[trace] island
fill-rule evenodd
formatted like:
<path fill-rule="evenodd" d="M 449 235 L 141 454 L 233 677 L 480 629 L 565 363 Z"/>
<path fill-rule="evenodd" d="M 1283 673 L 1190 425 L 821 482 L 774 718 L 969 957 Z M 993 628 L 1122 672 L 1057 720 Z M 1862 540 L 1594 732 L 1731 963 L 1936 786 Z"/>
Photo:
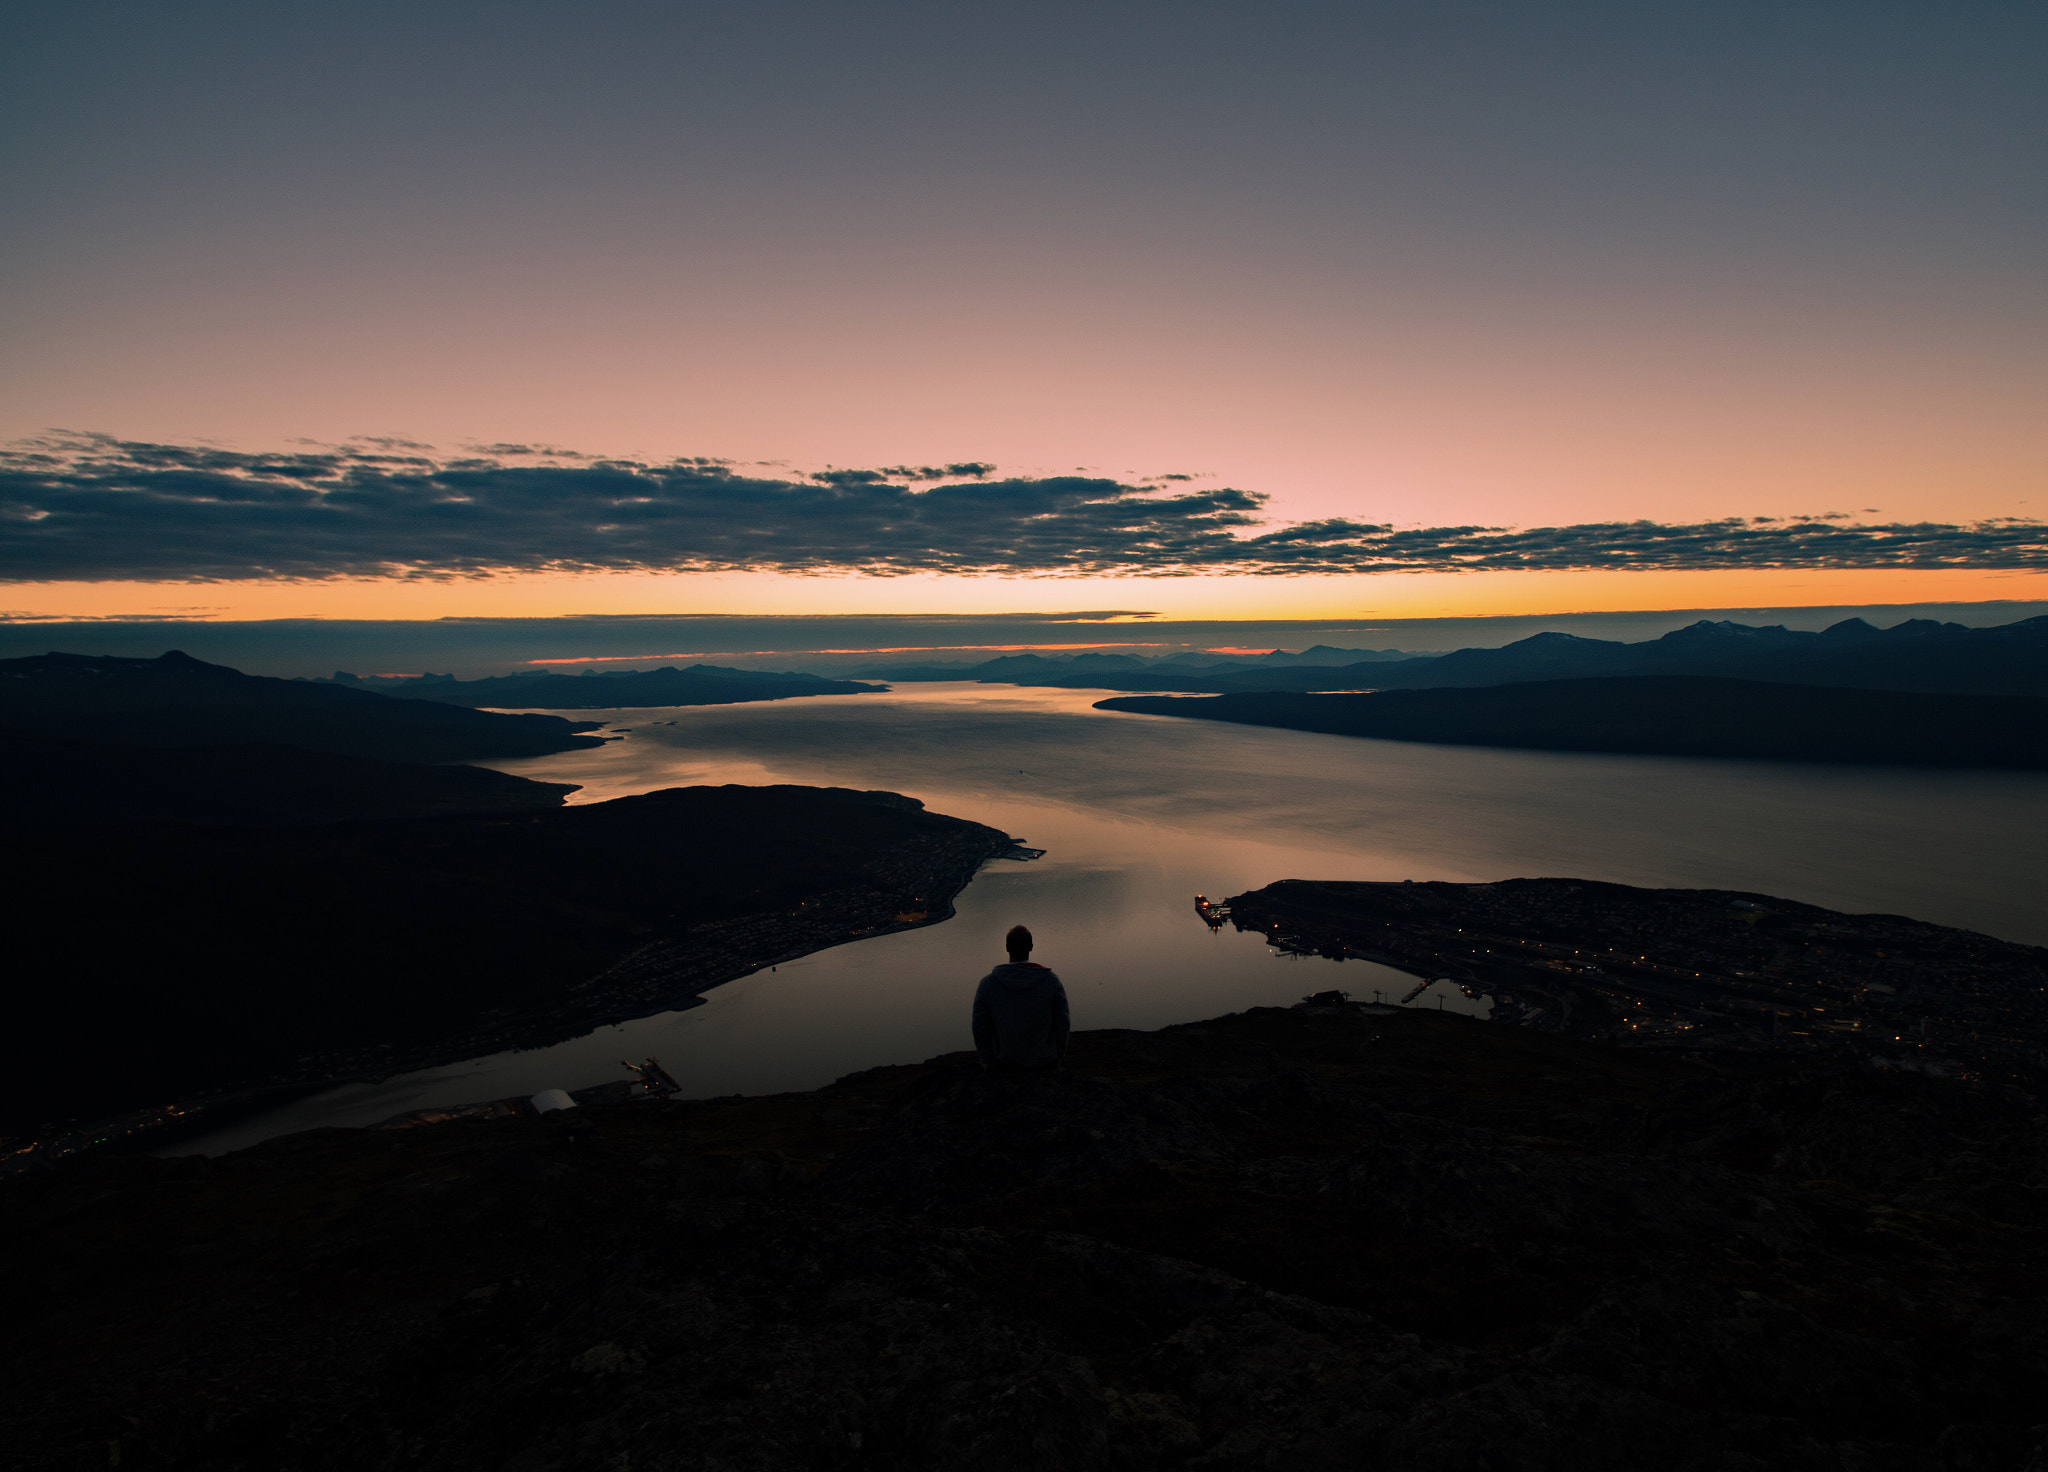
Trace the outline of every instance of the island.
<path fill-rule="evenodd" d="M 682 668 L 664 666 L 649 670 L 586 670 L 577 677 L 543 670 L 469 680 L 434 674 L 366 679 L 344 671 L 336 671 L 330 683 L 346 688 L 368 690 L 409 699 L 478 708 L 602 709 L 710 705 L 847 694 L 886 693 L 888 686 L 801 673 L 748 670 L 700 664 Z"/>
<path fill-rule="evenodd" d="M 1619 676 L 1607 678 L 1535 681 L 1479 687 L 1316 694 L 1273 692 L 1186 697 L 1124 696 L 1095 702 L 1095 709 L 1208 720 L 1388 740 L 1543 750 L 1935 766 L 2048 768 L 2048 696 L 1939 695 L 1691 676 Z"/>
<path fill-rule="evenodd" d="M 1077 1031 L 1060 1073 L 991 1076 L 961 1053 L 857 1074 L 812 1093 L 686 1101 L 655 1091 L 572 1109 L 287 1136 L 216 1160 L 77 1157 L 0 1185 L 0 1253 L 36 1269 L 0 1275 L 9 1465 L 25 1467 L 800 1469 L 1478 1469 L 2022 1469 L 2039 1463 L 2048 1390 L 2040 1104 L 1973 1080 L 1876 1069 L 1823 1054 L 1690 1056 L 1399 1008 L 1304 1002 L 1146 1032 Z"/>

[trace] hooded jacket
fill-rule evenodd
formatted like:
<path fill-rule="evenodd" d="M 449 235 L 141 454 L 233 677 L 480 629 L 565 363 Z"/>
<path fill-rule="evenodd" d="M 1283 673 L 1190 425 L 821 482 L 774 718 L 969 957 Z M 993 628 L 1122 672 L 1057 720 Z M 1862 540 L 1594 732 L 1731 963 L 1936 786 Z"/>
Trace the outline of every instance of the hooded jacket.
<path fill-rule="evenodd" d="M 1068 1001 L 1060 980 L 1048 967 L 1030 962 L 1011 962 L 996 966 L 978 985 L 971 1016 L 975 1047 L 985 1062 L 1027 1067 L 1051 1067 L 1064 1055 L 1070 1028 Z"/>

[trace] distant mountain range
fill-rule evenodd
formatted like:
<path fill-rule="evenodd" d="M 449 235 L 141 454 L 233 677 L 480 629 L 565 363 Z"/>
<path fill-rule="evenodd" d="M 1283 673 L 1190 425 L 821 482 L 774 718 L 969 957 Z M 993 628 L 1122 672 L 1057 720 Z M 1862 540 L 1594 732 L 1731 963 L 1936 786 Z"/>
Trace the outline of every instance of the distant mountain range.
<path fill-rule="evenodd" d="M 669 665 L 651 670 L 586 671 L 573 677 L 546 671 L 462 681 L 451 675 L 364 678 L 340 670 L 320 684 L 472 708 L 599 709 L 723 704 L 822 695 L 882 692 L 883 686 L 808 674 L 744 670 L 700 664 L 680 669 Z"/>
<path fill-rule="evenodd" d="M 1092 652 L 1066 656 L 1029 653 L 1004 656 L 980 662 L 932 662 L 879 664 L 854 670 L 855 677 L 908 683 L 959 680 L 1036 685 L 1067 685 L 1084 676 L 1171 672 L 1181 677 L 1203 677 L 1212 673 L 1257 672 L 1304 667 L 1315 669 L 1436 657 L 1397 650 L 1344 649 L 1319 644 L 1301 651 L 1275 650 L 1265 654 L 1224 656 L 1199 651 L 1158 658 Z M 1075 688 L 1094 688 L 1082 681 Z"/>
<path fill-rule="evenodd" d="M 1987 629 L 1916 619 L 1882 630 L 1857 617 L 1816 632 L 1703 620 L 1654 640 L 1627 643 L 1545 632 L 1495 649 L 1468 648 L 1444 655 L 1403 656 L 1391 650 L 1343 664 L 1211 665 L 1092 655 L 1066 660 L 1021 655 L 939 675 L 900 674 L 893 678 L 950 678 L 1056 687 L 1212 693 L 1471 687 L 1541 680 L 1660 675 L 1730 678 L 1794 684 L 1965 694 L 2048 695 L 2048 615 Z M 1348 653 L 1318 649 L 1299 656 Z"/>
<path fill-rule="evenodd" d="M 1246 692 L 1209 697 L 1130 696 L 1098 701 L 1096 709 L 1197 718 L 1331 734 L 1405 741 L 1530 749 L 1916 765 L 2048 768 L 2048 697 L 1943 695 L 1686 676 L 1610 676 L 1593 679 L 1521 682 L 1488 687 L 1352 693 Z"/>
<path fill-rule="evenodd" d="M 1861 619 L 1845 620 L 1817 633 L 1703 620 L 1654 640 L 1628 644 L 1547 632 L 1494 650 L 1466 649 L 1423 664 L 1372 672 L 1377 688 L 1476 686 L 1531 680 L 1646 675 L 1712 676 L 1800 684 L 1932 692 L 2023 695 L 2048 695 L 2048 615 L 1988 629 L 1918 619 L 1881 630 Z"/>
<path fill-rule="evenodd" d="M 602 744 L 583 733 L 598 724 L 539 714 L 497 714 L 312 682 L 249 675 L 172 651 L 154 659 L 50 654 L 0 661 L 0 724 L 52 735 L 162 747 L 207 746 L 229 740 L 286 744 L 314 752 L 387 761 L 434 762 L 537 755 Z"/>

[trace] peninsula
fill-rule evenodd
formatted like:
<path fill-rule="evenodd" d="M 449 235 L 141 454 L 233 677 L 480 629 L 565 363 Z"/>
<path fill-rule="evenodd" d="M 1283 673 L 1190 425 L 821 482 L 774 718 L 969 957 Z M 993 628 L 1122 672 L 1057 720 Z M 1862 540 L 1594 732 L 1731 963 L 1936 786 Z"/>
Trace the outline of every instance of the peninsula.
<path fill-rule="evenodd" d="M 694 1004 L 700 992 L 764 966 L 849 940 L 939 921 L 982 863 L 1015 847 L 996 829 L 929 812 L 911 797 L 831 787 L 686 787 L 578 806 L 265 827 L 143 823 L 38 830 L 6 845 L 0 876 L 22 921 L 10 942 L 9 1024 L 0 1047 L 0 1129 L 19 1158 L 154 1139 L 270 1094 L 560 1041 L 603 1023 Z"/>
<path fill-rule="evenodd" d="M 1597 679 L 1536 681 L 1482 687 L 1316 694 L 1272 692 L 1189 697 L 1123 696 L 1096 702 L 1095 709 L 1202 719 L 1377 739 L 1528 749 L 1938 766 L 2048 768 L 2048 696 L 1939 695 L 1688 676 L 1618 676 Z"/>
<path fill-rule="evenodd" d="M 1486 884 L 1283 881 L 1198 909 L 1210 923 L 1260 933 L 1279 951 L 1376 961 L 1417 978 L 1416 993 L 1431 979 L 1447 979 L 1494 999 L 1493 1019 L 1560 1034 L 1697 1055 L 1732 1052 L 1802 1057 L 1825 1053 L 1874 1067 L 1978 1079 L 2034 1097 L 2048 1093 L 2048 949 L 1892 915 L 1850 915 L 1767 895 L 1719 890 L 1649 889 L 1583 879 L 1531 878 Z"/>
<path fill-rule="evenodd" d="M 543 671 L 469 680 L 431 674 L 409 677 L 363 678 L 338 670 L 328 683 L 355 690 L 369 690 L 410 699 L 477 708 L 598 709 L 726 704 L 830 695 L 886 692 L 888 686 L 800 673 L 755 671 L 700 664 L 683 668 L 664 666 L 651 670 L 586 670 L 578 677 Z"/>

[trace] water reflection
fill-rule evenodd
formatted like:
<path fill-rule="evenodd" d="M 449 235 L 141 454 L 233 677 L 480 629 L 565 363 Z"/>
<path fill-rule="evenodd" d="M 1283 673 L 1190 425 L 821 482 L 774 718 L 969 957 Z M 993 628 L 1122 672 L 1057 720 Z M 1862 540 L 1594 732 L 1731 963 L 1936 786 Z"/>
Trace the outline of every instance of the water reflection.
<path fill-rule="evenodd" d="M 1363 740 L 1093 711 L 1099 693 L 915 684 L 889 694 L 672 710 L 577 713 L 630 731 L 601 749 L 491 764 L 520 775 L 585 783 L 575 802 L 693 783 L 808 783 L 906 791 L 935 809 L 994 825 L 1048 852 L 1034 864 L 995 863 L 962 894 L 952 922 L 836 948 L 714 990 L 702 1006 L 615 1026 L 559 1046 L 338 1090 L 186 1147 L 220 1150 L 314 1124 L 365 1124 L 411 1108 L 593 1083 L 617 1075 L 620 1056 L 657 1054 L 694 1096 L 809 1088 L 860 1068 L 967 1047 L 967 1002 L 1011 923 L 1028 923 L 1071 993 L 1076 1027 L 1153 1027 L 1337 988 L 1364 999 L 1407 996 L 1415 979 L 1368 962 L 1276 956 L 1259 936 L 1210 932 L 1190 908 L 1195 892 L 1221 897 L 1285 877 L 1475 880 L 1564 874 L 1638 884 L 1753 889 L 1856 912 L 1889 911 L 2042 944 L 2036 836 L 2048 814 L 2048 776 L 1499 751 Z M 1415 1003 L 1483 1014 L 1486 1005 L 1439 985 Z"/>

